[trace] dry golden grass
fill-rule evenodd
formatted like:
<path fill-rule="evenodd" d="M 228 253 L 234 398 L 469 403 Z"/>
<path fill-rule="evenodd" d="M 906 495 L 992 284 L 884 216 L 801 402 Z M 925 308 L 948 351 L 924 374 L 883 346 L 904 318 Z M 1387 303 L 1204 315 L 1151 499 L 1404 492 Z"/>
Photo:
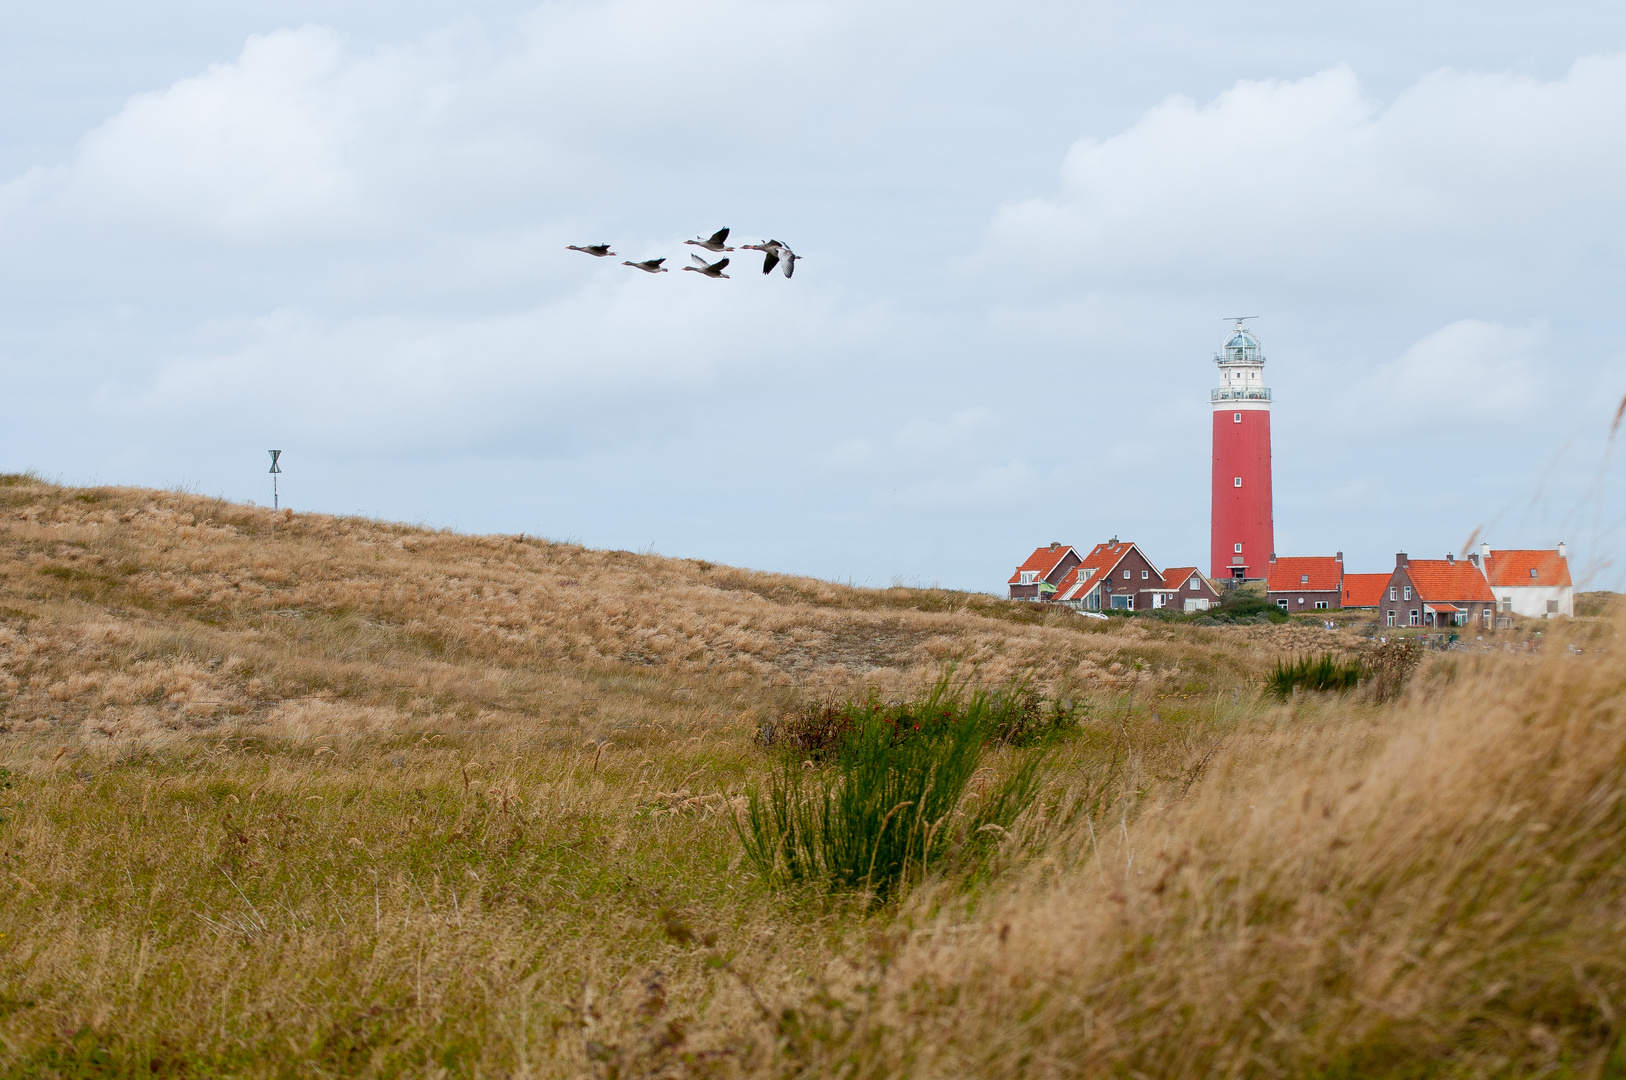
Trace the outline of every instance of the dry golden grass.
<path fill-rule="evenodd" d="M 1353 635 L 1300 626 L 1217 628 L 1083 620 L 961 593 L 870 589 L 511 537 L 469 537 L 365 521 L 273 513 L 178 493 L 69 489 L 11 476 L 0 482 L 0 762 L 13 784 L 0 798 L 0 1076 L 305 1076 L 1620 1075 L 1626 917 L 1626 672 L 1608 619 L 1549 629 L 1541 652 L 1438 654 L 1397 706 L 1308 697 L 1271 705 L 1256 694 L 1260 676 L 1284 653 L 1361 648 Z M 767 892 L 742 863 L 732 809 L 769 764 L 755 726 L 800 697 L 916 687 L 954 660 L 992 681 L 1030 670 L 1045 692 L 1081 696 L 1090 720 L 1052 760 L 1048 792 L 1009 843 L 1001 876 L 972 888 L 943 880 L 881 910 L 822 896 Z"/>

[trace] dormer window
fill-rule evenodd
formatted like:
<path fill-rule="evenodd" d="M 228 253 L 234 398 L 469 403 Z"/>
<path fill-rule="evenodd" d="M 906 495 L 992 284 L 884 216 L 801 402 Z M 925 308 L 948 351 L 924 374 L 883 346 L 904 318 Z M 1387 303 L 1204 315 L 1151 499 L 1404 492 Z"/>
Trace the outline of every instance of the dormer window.
<path fill-rule="evenodd" d="M 1024 585 L 1034 584 L 1036 576 L 1036 571 L 1020 571 L 1020 583 Z"/>

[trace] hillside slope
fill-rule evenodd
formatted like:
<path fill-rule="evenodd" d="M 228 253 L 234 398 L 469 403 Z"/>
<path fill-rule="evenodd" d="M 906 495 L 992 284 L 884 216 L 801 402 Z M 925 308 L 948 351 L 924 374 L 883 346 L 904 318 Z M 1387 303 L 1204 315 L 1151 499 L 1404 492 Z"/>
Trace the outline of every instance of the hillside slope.
<path fill-rule="evenodd" d="M 1253 678 L 1282 651 L 1347 644 L 1348 637 L 1303 627 L 1198 628 L 1097 621 L 975 594 L 897 588 L 874 590 L 629 552 L 599 551 L 529 536 L 471 536 L 361 519 L 279 512 L 181 493 L 119 488 L 74 489 L 9 475 L 0 483 L 0 729 L 126 738 L 246 728 L 266 733 L 576 724 L 595 735 L 657 716 L 722 708 L 755 716 L 792 696 L 848 692 L 860 684 L 891 691 L 929 679 L 948 661 L 991 681 L 1030 671 L 1044 689 L 1200 698 Z"/>

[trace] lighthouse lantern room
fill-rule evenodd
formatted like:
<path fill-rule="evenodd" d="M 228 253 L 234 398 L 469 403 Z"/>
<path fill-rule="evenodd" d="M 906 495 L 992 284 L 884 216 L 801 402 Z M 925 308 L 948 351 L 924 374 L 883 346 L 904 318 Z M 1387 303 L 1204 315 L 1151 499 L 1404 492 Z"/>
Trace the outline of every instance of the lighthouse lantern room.
<path fill-rule="evenodd" d="M 1211 531 L 1211 576 L 1216 579 L 1248 580 L 1265 578 L 1274 549 L 1272 502 L 1270 420 L 1271 392 L 1263 383 L 1264 356 L 1258 336 L 1244 325 L 1250 317 L 1238 317 L 1215 361 L 1221 373 L 1221 386 L 1212 390 L 1213 424 Z"/>

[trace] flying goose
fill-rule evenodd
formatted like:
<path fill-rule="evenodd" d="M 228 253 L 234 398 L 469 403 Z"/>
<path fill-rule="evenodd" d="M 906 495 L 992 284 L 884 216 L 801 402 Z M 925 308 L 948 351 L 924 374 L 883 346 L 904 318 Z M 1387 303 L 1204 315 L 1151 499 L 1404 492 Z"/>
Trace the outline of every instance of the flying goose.
<path fill-rule="evenodd" d="M 691 259 L 699 265 L 683 267 L 685 271 L 697 272 L 712 278 L 728 278 L 731 276 L 721 271 L 730 264 L 730 259 L 725 257 L 715 263 L 708 264 L 705 259 L 692 253 Z"/>
<path fill-rule="evenodd" d="M 609 244 L 586 245 L 585 246 L 567 245 L 567 250 L 572 250 L 589 254 L 597 257 L 612 256 L 617 254 L 611 250 Z"/>
<path fill-rule="evenodd" d="M 630 266 L 649 273 L 669 272 L 661 264 L 665 261 L 665 257 L 637 262 L 623 260 L 623 265 Z"/>
<path fill-rule="evenodd" d="M 795 261 L 800 258 L 784 243 L 771 239 L 761 244 L 755 245 L 744 245 L 745 249 L 758 250 L 765 254 L 762 274 L 769 274 L 783 259 L 785 263 L 784 272 L 787 278 L 792 276 Z"/>
<path fill-rule="evenodd" d="M 710 237 L 705 239 L 699 238 L 684 242 L 687 244 L 701 247 L 712 252 L 722 252 L 733 251 L 734 248 L 726 246 L 726 241 L 730 231 L 728 227 L 719 230 Z"/>

